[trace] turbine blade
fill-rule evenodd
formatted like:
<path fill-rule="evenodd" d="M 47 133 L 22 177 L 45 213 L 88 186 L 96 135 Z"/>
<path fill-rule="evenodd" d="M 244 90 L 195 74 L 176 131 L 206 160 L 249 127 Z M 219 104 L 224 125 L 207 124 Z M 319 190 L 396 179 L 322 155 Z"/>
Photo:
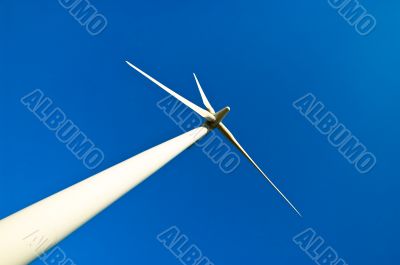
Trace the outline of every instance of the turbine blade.
<path fill-rule="evenodd" d="M 218 129 L 231 141 L 233 145 L 237 147 L 242 153 L 253 165 L 267 180 L 274 188 L 284 199 L 296 212 L 300 217 L 301 215 L 300 213 L 297 209 L 277 187 L 269 178 L 260 168 L 247 153 L 244 149 L 229 130 L 223 123 L 218 124 Z"/>
<path fill-rule="evenodd" d="M 199 82 L 195 73 L 193 73 L 196 83 L 201 95 L 202 100 L 204 104 L 209 111 L 214 114 L 215 112 L 215 111 L 208 100 Z"/>
<path fill-rule="evenodd" d="M 190 108 L 201 116 L 209 121 L 215 121 L 215 117 L 209 112 L 201 108 L 183 97 L 178 94 L 149 75 L 134 65 L 127 61 L 126 62 L 126 63 L 141 74 L 167 92 L 174 97 Z"/>

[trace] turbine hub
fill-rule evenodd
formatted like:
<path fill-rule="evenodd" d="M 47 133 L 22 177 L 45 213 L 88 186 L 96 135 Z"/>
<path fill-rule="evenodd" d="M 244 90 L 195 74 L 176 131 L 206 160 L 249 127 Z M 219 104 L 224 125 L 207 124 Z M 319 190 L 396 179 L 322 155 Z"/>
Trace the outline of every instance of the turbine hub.
<path fill-rule="evenodd" d="M 228 106 L 222 109 L 214 114 L 215 120 L 216 121 L 207 121 L 206 124 L 210 129 L 213 129 L 218 126 L 218 125 L 225 117 L 229 112 L 230 111 L 230 107 Z"/>

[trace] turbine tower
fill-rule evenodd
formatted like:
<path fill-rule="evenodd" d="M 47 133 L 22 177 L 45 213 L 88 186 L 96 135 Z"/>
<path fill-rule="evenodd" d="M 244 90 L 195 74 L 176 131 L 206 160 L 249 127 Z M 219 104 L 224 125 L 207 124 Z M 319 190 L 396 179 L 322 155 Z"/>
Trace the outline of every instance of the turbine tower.
<path fill-rule="evenodd" d="M 218 128 L 243 154 L 270 183 L 299 215 L 298 211 L 251 158 L 241 146 L 225 125 L 221 122 L 230 109 L 226 107 L 219 111 L 215 112 L 205 95 L 196 76 L 194 75 L 196 82 L 207 110 L 205 110 L 179 95 L 132 64 L 126 62 L 133 68 L 203 117 L 207 121 L 201 126 L 158 145 L 76 184 L 0 220 L 0 265 L 22 265 L 27 264 L 48 250 L 113 203 L 200 139 L 213 129 Z"/>

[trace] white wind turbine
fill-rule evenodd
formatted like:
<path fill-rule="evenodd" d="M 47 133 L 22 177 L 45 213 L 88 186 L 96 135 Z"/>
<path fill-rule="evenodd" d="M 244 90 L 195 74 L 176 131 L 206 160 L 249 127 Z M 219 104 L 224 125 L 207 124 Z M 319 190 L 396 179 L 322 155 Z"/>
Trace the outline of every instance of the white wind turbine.
<path fill-rule="evenodd" d="M 216 113 L 214 109 L 211 105 L 204 92 L 198 80 L 196 75 L 193 73 L 197 86 L 201 95 L 202 100 L 208 111 L 201 108 L 176 93 L 134 65 L 127 61 L 126 63 L 147 78 L 156 84 L 164 90 L 186 105 L 201 116 L 207 120 L 206 125 L 211 129 L 218 128 L 224 136 L 226 136 L 231 143 L 240 151 L 265 178 L 284 199 L 296 212 L 297 214 L 301 216 L 299 212 L 296 208 L 261 169 L 248 154 L 244 149 L 239 143 L 234 136 L 230 131 L 221 121 L 230 110 L 230 108 L 226 107 Z"/>
<path fill-rule="evenodd" d="M 27 264 L 62 240 L 132 189 L 171 160 L 215 128 L 217 128 L 231 141 L 268 181 L 293 209 L 300 215 L 300 213 L 251 158 L 238 142 L 233 135 L 221 121 L 229 111 L 229 107 L 226 107 L 216 113 L 205 95 L 196 76 L 194 76 L 204 104 L 207 110 L 201 108 L 179 95 L 132 64 L 126 62 L 133 68 L 163 89 L 204 118 L 206 122 L 201 126 L 158 145 L 126 160 L 70 187 L 63 190 L 17 212 L 5 218 L 0 221 L 0 265 L 22 265 Z"/>

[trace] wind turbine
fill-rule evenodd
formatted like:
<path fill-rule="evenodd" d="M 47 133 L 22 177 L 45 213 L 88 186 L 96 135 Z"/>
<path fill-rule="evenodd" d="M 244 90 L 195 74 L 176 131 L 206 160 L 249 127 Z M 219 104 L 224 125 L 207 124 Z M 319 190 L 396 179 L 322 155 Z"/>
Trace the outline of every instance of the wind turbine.
<path fill-rule="evenodd" d="M 40 201 L 25 208 L 5 218 L 0 221 L 0 264 L 9 265 L 22 265 L 27 264 L 48 250 L 113 203 L 167 163 L 215 128 L 217 128 L 230 140 L 270 183 L 293 209 L 300 215 L 298 211 L 293 205 L 258 166 L 241 146 L 222 121 L 230 109 L 226 107 L 216 113 L 205 95 L 195 74 L 194 76 L 204 104 L 207 110 L 200 107 L 179 95 L 131 63 L 126 63 L 204 118 L 206 122 L 201 126 L 147 150 L 99 173 Z M 60 264 L 65 261 L 59 260 Z"/>
<path fill-rule="evenodd" d="M 224 118 L 230 110 L 230 108 L 226 107 L 217 112 L 216 113 L 214 109 L 207 98 L 195 73 L 193 73 L 194 77 L 202 99 L 203 103 L 208 111 L 201 108 L 173 91 L 146 73 L 136 66 L 127 61 L 126 62 L 127 64 L 147 78 L 154 83 L 197 113 L 208 121 L 204 124 L 211 129 L 218 128 L 223 135 L 236 147 L 265 178 L 282 197 L 295 211 L 299 216 L 301 216 L 300 212 L 296 208 L 271 180 L 261 169 L 248 154 L 245 150 L 239 143 L 234 136 L 230 131 L 222 122 Z"/>

